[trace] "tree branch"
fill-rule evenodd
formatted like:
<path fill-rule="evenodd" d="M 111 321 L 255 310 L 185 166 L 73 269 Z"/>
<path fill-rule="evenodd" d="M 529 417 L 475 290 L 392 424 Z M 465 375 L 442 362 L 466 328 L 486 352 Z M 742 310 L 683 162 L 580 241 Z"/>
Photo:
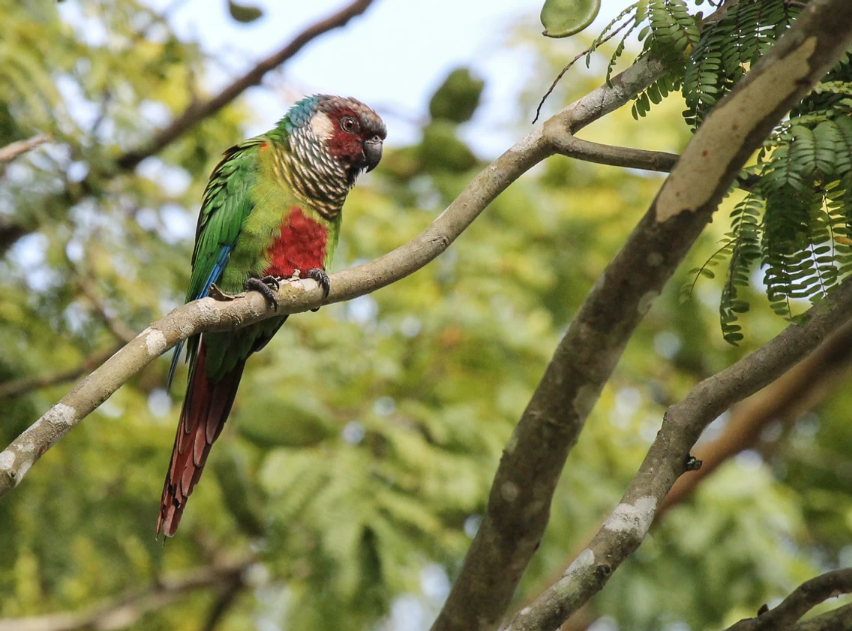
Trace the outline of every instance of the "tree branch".
<path fill-rule="evenodd" d="M 632 333 L 708 221 L 746 161 L 787 111 L 800 100 L 845 52 L 852 40 L 852 4 L 844 0 L 813 0 L 792 28 L 714 109 L 695 134 L 652 205 L 586 299 L 570 325 L 504 452 L 492 487 L 486 513 L 451 592 L 432 629 L 436 631 L 488 631 L 497 628 L 523 572 L 537 547 L 548 519 L 550 503 L 567 455 Z M 552 589 L 545 592 L 546 602 L 525 610 L 536 612 L 532 618 L 515 618 L 515 629 L 554 629 L 593 592 L 590 588 L 581 598 L 573 588 L 567 601 Z M 584 108 L 573 106 L 544 123 L 544 133 L 554 144 L 569 142 Z"/>
<path fill-rule="evenodd" d="M 799 623 L 792 627 L 792 631 L 848 631 L 852 626 L 852 604 L 846 605 Z"/>
<path fill-rule="evenodd" d="M 131 590 L 116 598 L 102 603 L 86 611 L 75 613 L 60 613 L 24 618 L 0 620 L 0 631 L 72 631 L 118 629 L 131 626 L 148 612 L 160 609 L 192 591 L 211 588 L 225 588 L 242 581 L 241 575 L 255 561 L 252 557 L 195 569 L 180 576 L 159 581 L 144 590 Z"/>
<path fill-rule="evenodd" d="M 846 322 L 852 313 L 852 281 L 846 281 L 822 303 L 808 310 L 809 322 L 803 326 L 792 325 L 764 346 L 723 371 L 700 382 L 685 399 L 667 409 L 662 427 L 635 477 L 631 482 L 619 505 L 561 578 L 544 592 L 534 603 L 521 610 L 507 627 L 507 631 L 542 631 L 555 629 L 603 587 L 612 573 L 640 544 L 653 521 L 659 506 L 679 476 L 686 471 L 687 456 L 703 430 L 724 410 L 776 379 Z"/>
<path fill-rule="evenodd" d="M 600 164 L 660 172 L 670 172 L 677 162 L 680 156 L 671 153 L 651 151 L 597 143 L 577 138 L 571 133 L 564 134 L 554 134 L 551 138 L 553 148 L 556 153 L 567 157 Z"/>
<path fill-rule="evenodd" d="M 593 142 L 577 138 L 571 133 L 556 134 L 551 137 L 551 142 L 554 152 L 567 157 L 589 162 L 620 167 L 659 172 L 671 172 L 680 157 L 676 154 L 609 145 Z M 760 180 L 760 175 L 740 173 L 735 183 L 740 190 L 751 191 Z"/>
<path fill-rule="evenodd" d="M 126 153 L 115 161 L 121 170 L 132 170 L 144 159 L 159 152 L 197 123 L 214 114 L 233 101 L 249 88 L 260 84 L 266 74 L 296 55 L 306 45 L 318 37 L 332 30 L 343 27 L 353 18 L 365 12 L 374 0 L 356 0 L 339 11 L 309 26 L 278 51 L 257 63 L 251 70 L 225 88 L 217 95 L 209 100 L 193 102 L 186 110 L 166 127 L 157 133 L 146 146 Z"/>
<path fill-rule="evenodd" d="M 657 520 L 668 510 L 681 502 L 692 493 L 699 483 L 711 474 L 724 462 L 738 453 L 753 446 L 758 440 L 763 429 L 771 423 L 780 420 L 795 420 L 831 390 L 837 379 L 839 372 L 847 368 L 852 358 L 852 324 L 845 326 L 817 349 L 777 380 L 752 397 L 735 407 L 723 433 L 714 441 L 698 447 L 694 455 L 703 462 L 701 469 L 679 479 L 666 497 L 655 516 Z"/>
<path fill-rule="evenodd" d="M 0 149 L 0 163 L 8 162 L 22 154 L 30 151 L 36 147 L 49 141 L 48 137 L 44 135 L 38 135 L 29 139 L 22 140 L 8 144 Z"/>
<path fill-rule="evenodd" d="M 812 608 L 830 598 L 843 594 L 852 593 L 852 568 L 829 572 L 804 583 L 773 609 L 760 614 L 755 618 L 741 620 L 729 628 L 728 631 L 782 631 L 793 628 L 794 624 Z"/>
<path fill-rule="evenodd" d="M 205 623 L 201 630 L 205 631 L 215 631 L 227 614 L 244 588 L 245 584 L 240 575 L 236 575 L 229 584 L 224 585 L 209 612 Z"/>
<path fill-rule="evenodd" d="M 0 382 L 0 400 L 20 396 L 34 390 L 73 380 L 89 372 L 98 366 L 122 348 L 123 344 L 96 352 L 82 361 L 78 366 L 51 374 L 38 377 L 27 377 L 8 381 Z"/>
<path fill-rule="evenodd" d="M 43 135 L 38 135 L 29 139 L 14 142 L 0 148 L 0 164 L 8 162 L 42 144 L 48 142 L 49 138 Z M 28 232 L 26 228 L 4 217 L 0 216 L 0 255 L 6 251 L 21 237 Z"/>
<path fill-rule="evenodd" d="M 277 315 L 304 312 L 322 305 L 351 299 L 369 293 L 403 278 L 420 269 L 444 251 L 474 221 L 490 202 L 523 173 L 555 152 L 545 131 L 546 123 L 539 126 L 475 177 L 454 202 L 419 235 L 408 243 L 370 263 L 332 275 L 330 296 L 323 302 L 321 291 L 313 280 L 302 280 L 283 284 L 278 294 L 278 311 L 271 310 L 256 291 L 228 302 L 220 302 L 207 298 L 187 304 L 154 323 L 92 373 L 6 448 L 0 455 L 0 497 L 20 482 L 38 458 L 142 368 L 182 340 L 204 331 L 231 330 Z M 646 58 L 612 79 L 612 87 L 602 86 L 568 107 L 575 129 L 588 124 L 620 106 L 663 74 L 662 64 Z"/>

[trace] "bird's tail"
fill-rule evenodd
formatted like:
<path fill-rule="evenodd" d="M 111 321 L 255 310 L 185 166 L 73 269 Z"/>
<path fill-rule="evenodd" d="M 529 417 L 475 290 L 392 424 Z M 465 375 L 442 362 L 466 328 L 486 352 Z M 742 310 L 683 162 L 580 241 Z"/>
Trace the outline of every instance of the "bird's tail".
<path fill-rule="evenodd" d="M 244 359 L 222 378 L 214 383 L 207 377 L 205 369 L 206 347 L 202 339 L 196 361 L 192 368 L 178 427 L 169 470 L 165 480 L 157 528 L 157 533 L 172 537 L 177 529 L 190 494 L 201 475 L 212 445 L 220 434 L 231 410 L 243 371 Z"/>

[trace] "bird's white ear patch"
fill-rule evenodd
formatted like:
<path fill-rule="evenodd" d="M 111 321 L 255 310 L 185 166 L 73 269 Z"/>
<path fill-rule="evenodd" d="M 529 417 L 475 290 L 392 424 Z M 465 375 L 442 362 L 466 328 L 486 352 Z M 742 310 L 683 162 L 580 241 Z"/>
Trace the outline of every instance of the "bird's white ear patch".
<path fill-rule="evenodd" d="M 324 112 L 317 112 L 312 118 L 310 124 L 313 134 L 319 138 L 327 140 L 333 136 L 334 132 L 334 124 Z"/>

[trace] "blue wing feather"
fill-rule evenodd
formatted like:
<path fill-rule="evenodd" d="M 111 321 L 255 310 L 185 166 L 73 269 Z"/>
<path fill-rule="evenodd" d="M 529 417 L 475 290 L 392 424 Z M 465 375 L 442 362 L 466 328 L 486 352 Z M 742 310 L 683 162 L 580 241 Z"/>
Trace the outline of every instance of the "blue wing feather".
<path fill-rule="evenodd" d="M 220 280 L 236 243 L 243 223 L 253 207 L 248 191 L 254 177 L 256 149 L 266 140 L 257 136 L 227 150 L 223 159 L 216 168 L 208 183 L 199 218 L 192 260 L 193 269 L 186 300 L 188 302 L 209 296 L 210 286 Z M 178 344 L 171 362 L 166 387 L 170 389 L 183 348 L 187 348 L 186 361 L 193 363 L 199 342 L 197 336 Z M 232 177 L 238 169 L 241 177 L 236 180 Z"/>
<path fill-rule="evenodd" d="M 231 245 L 227 246 L 223 246 L 212 270 L 200 293 L 191 297 L 190 300 L 200 299 L 208 296 L 211 285 L 218 281 L 227 263 L 234 246 Z M 186 343 L 186 339 L 177 345 L 171 362 L 167 380 L 167 391 L 170 390 L 174 376 L 181 354 Z"/>

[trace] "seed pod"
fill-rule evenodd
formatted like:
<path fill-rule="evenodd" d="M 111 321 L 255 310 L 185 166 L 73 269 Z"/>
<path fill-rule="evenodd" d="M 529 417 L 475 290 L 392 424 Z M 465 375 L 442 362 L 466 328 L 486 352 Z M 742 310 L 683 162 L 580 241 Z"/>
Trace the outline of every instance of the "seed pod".
<path fill-rule="evenodd" d="M 600 0 L 546 0 L 541 12 L 541 22 L 545 28 L 543 35 L 555 38 L 567 37 L 583 30 L 596 18 L 600 9 Z"/>

